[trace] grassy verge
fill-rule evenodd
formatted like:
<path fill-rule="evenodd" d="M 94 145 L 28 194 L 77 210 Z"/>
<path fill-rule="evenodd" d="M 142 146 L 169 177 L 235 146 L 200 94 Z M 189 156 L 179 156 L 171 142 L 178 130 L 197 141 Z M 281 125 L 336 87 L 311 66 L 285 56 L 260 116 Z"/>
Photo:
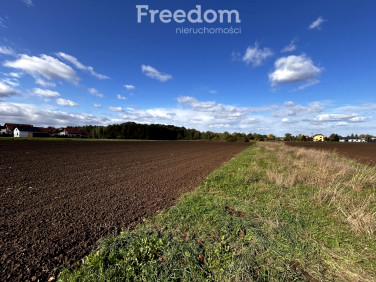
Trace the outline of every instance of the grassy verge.
<path fill-rule="evenodd" d="M 217 281 L 258 280 L 334 280 L 369 281 L 376 279 L 375 206 L 376 170 L 341 158 L 334 154 L 267 143 L 253 146 L 237 156 L 232 161 L 213 173 L 193 192 L 182 197 L 177 205 L 148 220 L 134 231 L 126 231 L 119 236 L 103 239 L 98 250 L 83 260 L 73 272 L 65 268 L 58 277 L 62 281 L 87 281 L 182 280 L 186 281 L 203 280 Z"/>

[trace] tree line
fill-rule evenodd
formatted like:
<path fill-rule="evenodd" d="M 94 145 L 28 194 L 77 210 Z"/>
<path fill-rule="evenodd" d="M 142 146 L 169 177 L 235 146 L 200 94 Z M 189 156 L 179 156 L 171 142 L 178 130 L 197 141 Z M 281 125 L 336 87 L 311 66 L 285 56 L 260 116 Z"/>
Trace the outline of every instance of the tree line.
<path fill-rule="evenodd" d="M 193 129 L 188 129 L 184 127 L 180 127 L 171 125 L 155 124 L 141 124 L 133 122 L 128 122 L 120 124 L 114 124 L 106 126 L 95 126 L 91 125 L 80 127 L 78 128 L 88 131 L 91 135 L 92 138 L 105 139 L 128 139 L 151 140 L 210 140 L 217 141 L 238 142 L 261 141 L 312 141 L 312 137 L 301 134 L 295 136 L 287 132 L 284 137 L 278 137 L 272 134 L 265 134 L 251 133 L 247 134 L 238 132 L 230 133 L 226 131 L 222 133 L 217 133 L 209 131 L 203 132 Z M 325 141 L 338 142 L 341 137 L 337 134 L 333 133 L 329 137 L 325 137 Z M 359 135 L 360 138 L 365 137 L 367 141 L 373 137 L 370 135 Z M 351 136 L 359 137 L 353 134 Z"/>
<path fill-rule="evenodd" d="M 80 128 L 89 132 L 93 138 L 106 139 L 129 139 L 152 140 L 212 140 L 219 141 L 240 142 L 238 141 L 247 142 L 250 140 L 248 135 L 244 133 L 233 133 L 231 134 L 227 132 L 221 133 L 217 133 L 209 131 L 203 132 L 193 129 L 188 129 L 184 127 L 179 127 L 171 125 L 155 124 L 141 124 L 133 122 L 127 122 L 120 124 L 116 124 L 105 126 L 92 126 L 92 125 L 80 127 Z"/>

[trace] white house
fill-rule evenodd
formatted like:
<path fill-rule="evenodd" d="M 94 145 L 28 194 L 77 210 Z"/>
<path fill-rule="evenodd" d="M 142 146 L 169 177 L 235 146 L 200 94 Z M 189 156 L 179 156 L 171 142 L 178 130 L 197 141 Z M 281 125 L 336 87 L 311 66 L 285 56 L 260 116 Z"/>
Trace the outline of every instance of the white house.
<path fill-rule="evenodd" d="M 61 136 L 63 136 L 71 138 L 84 138 L 89 136 L 90 134 L 90 133 L 84 130 L 82 130 L 78 128 L 69 128 L 69 127 L 64 129 L 58 134 Z"/>
<path fill-rule="evenodd" d="M 20 127 L 16 127 L 13 132 L 15 138 L 16 137 L 32 137 L 33 133 L 39 131 L 38 128 L 32 127 L 28 127 L 18 126 Z"/>
<path fill-rule="evenodd" d="M 361 143 L 366 142 L 366 139 L 365 138 L 353 137 L 349 137 L 349 136 L 347 137 L 341 137 L 339 141 L 342 142 L 360 142 L 358 143 L 363 142 Z"/>

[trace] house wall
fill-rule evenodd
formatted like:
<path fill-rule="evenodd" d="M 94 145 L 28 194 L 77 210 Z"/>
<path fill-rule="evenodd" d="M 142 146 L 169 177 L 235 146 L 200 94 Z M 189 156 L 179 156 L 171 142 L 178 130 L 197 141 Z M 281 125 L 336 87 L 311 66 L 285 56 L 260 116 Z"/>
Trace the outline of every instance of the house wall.
<path fill-rule="evenodd" d="M 28 137 L 29 132 L 25 131 L 20 131 L 16 128 L 14 131 L 14 137 Z"/>
<path fill-rule="evenodd" d="M 324 141 L 324 136 L 322 135 L 317 135 L 319 136 L 314 136 L 313 139 L 314 142 L 323 141 Z"/>

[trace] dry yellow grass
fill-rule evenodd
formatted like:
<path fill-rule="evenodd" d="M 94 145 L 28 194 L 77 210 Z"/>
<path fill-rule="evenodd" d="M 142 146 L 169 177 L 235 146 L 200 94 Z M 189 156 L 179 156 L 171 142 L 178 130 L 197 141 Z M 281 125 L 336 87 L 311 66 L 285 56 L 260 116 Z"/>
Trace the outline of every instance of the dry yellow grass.
<path fill-rule="evenodd" d="M 376 232 L 376 213 L 375 208 L 376 200 L 375 196 L 376 186 L 376 169 L 355 163 L 354 161 L 347 160 L 334 153 L 312 149 L 300 148 L 288 146 L 282 143 L 274 143 L 259 143 L 259 145 L 273 152 L 274 159 L 268 165 L 267 176 L 269 181 L 281 187 L 298 187 L 302 185 L 319 188 L 318 193 L 314 195 L 314 200 L 321 204 L 325 203 L 336 207 L 337 213 L 336 215 L 346 221 L 355 232 L 365 233 L 372 237 Z"/>

